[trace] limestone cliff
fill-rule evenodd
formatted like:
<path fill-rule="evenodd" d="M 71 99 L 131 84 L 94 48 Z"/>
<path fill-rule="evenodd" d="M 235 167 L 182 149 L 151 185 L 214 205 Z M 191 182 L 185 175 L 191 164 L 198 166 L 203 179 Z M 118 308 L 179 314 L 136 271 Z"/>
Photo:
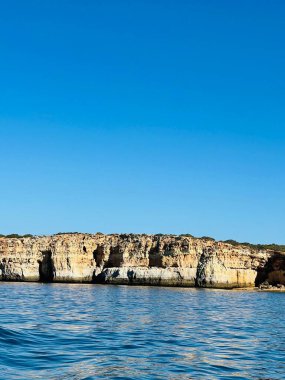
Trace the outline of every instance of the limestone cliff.
<path fill-rule="evenodd" d="M 264 281 L 285 283 L 285 255 L 277 252 L 262 250 L 256 250 L 248 247 L 232 245 L 207 239 L 199 239 L 185 236 L 163 235 L 145 235 L 123 234 L 119 235 L 85 234 L 62 234 L 52 236 L 17 238 L 0 238 L 0 280 L 7 281 L 79 282 L 125 284 L 141 284 L 208 287 L 219 288 L 252 287 Z"/>

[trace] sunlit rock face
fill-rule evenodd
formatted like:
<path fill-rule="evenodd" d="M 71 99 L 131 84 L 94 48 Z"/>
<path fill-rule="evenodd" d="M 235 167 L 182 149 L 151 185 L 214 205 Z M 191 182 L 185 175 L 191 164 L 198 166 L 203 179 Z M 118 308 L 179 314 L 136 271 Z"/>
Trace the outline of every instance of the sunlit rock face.
<path fill-rule="evenodd" d="M 251 248 L 241 246 L 235 247 L 229 244 L 218 242 L 208 239 L 201 239 L 185 236 L 163 235 L 145 235 L 123 234 L 119 235 L 87 234 L 63 234 L 50 236 L 21 238 L 0 238 L 0 279 L 10 281 L 74 282 L 126 284 L 142 284 L 172 286 L 189 286 L 221 288 L 253 287 L 264 281 L 285 284 L 285 254 L 268 251 L 258 251 Z"/>

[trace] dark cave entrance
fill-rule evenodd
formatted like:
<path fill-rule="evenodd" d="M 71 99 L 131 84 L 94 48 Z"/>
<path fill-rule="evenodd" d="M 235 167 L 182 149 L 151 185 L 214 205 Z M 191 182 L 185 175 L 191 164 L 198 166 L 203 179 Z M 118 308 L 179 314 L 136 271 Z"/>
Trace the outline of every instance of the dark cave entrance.
<path fill-rule="evenodd" d="M 54 266 L 52 258 L 52 253 L 49 249 L 49 251 L 43 251 L 42 254 L 42 260 L 38 260 L 39 266 L 39 278 L 40 282 L 52 282 L 54 277 Z"/>
<path fill-rule="evenodd" d="M 257 270 L 257 275 L 255 281 L 255 286 L 260 286 L 263 282 L 267 282 L 271 285 L 275 286 L 278 284 L 285 284 L 285 257 L 283 253 L 279 252 L 273 252 L 271 257 L 267 261 L 264 266 L 259 267 Z"/>

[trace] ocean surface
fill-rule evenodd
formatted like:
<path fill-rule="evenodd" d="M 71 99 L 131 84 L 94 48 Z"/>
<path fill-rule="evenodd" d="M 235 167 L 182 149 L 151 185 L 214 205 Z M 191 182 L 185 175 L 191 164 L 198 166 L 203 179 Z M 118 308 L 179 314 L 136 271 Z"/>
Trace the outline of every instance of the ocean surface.
<path fill-rule="evenodd" d="M 0 283 L 1 306 L 0 313 L 0 379 L 159 379 L 231 379 L 235 380 L 248 379 L 285 379 L 285 293 L 264 293 L 253 291 L 235 291 L 148 287 L 137 287 L 102 285 L 46 284 L 20 283 Z"/>

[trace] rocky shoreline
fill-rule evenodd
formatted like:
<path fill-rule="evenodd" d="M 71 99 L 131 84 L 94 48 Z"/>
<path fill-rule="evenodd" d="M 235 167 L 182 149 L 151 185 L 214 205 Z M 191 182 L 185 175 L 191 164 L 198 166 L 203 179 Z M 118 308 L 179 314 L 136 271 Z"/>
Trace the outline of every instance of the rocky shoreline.
<path fill-rule="evenodd" d="M 259 285 L 258 290 L 261 291 L 285 291 L 285 285 L 279 283 L 275 285 L 269 284 L 268 281 L 265 281 L 265 282 Z"/>
<path fill-rule="evenodd" d="M 77 234 L 60 234 L 49 236 L 31 236 L 19 238 L 0 237 L 0 281 L 27 281 L 93 283 L 110 284 L 174 286 L 229 289 L 238 288 L 251 288 L 258 287 L 262 290 L 282 290 L 285 283 L 285 254 L 274 250 L 258 249 L 241 245 L 236 246 L 223 242 L 218 242 L 208 238 L 195 238 L 190 236 L 176 235 L 115 234 L 111 235 L 75 233 Z"/>

